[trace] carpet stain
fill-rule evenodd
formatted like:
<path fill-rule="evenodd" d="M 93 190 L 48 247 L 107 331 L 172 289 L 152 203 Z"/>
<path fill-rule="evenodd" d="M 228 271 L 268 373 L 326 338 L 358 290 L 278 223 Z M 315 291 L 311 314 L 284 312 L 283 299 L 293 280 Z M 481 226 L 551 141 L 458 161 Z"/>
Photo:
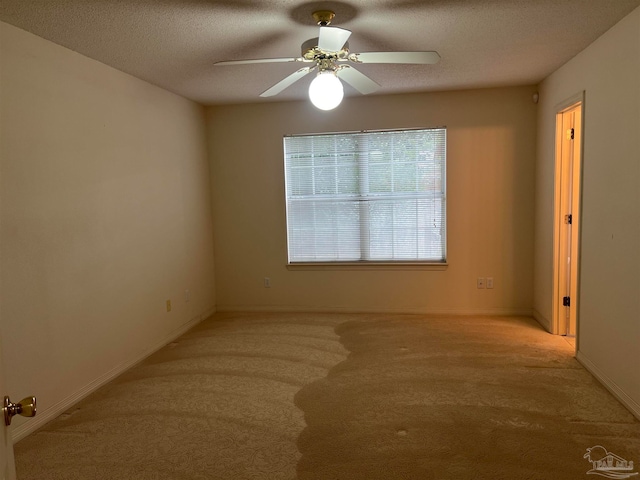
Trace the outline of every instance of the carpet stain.
<path fill-rule="evenodd" d="M 336 331 L 349 354 L 348 358 L 331 369 L 326 377 L 306 385 L 296 394 L 295 402 L 304 411 L 307 427 L 297 440 L 302 455 L 298 467 L 298 479 L 472 479 L 541 479 L 558 480 L 584 478 L 592 465 L 583 458 L 587 448 L 600 444 L 624 458 L 638 462 L 640 449 L 640 423 L 575 360 L 568 344 L 560 337 L 549 335 L 531 318 L 477 318 L 427 317 L 411 315 L 364 315 L 337 326 Z"/>

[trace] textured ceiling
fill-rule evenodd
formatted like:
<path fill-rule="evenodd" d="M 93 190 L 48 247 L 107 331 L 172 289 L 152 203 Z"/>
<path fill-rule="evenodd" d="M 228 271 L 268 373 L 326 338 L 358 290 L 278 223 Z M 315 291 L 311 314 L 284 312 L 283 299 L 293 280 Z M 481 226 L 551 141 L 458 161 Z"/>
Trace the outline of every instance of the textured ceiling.
<path fill-rule="evenodd" d="M 376 94 L 533 84 L 537 83 L 579 52 L 640 4 L 640 0 L 355 0 L 348 2 L 301 2 L 281 0 L 250 1 L 245 0 L 1 0 L 0 19 L 111 66 L 203 104 L 213 104 L 270 101 L 257 97 L 261 92 L 299 68 L 301 64 L 276 64 L 213 66 L 216 61 L 237 59 L 300 56 L 300 43 L 319 34 L 310 13 L 321 8 L 333 9 L 337 15 L 332 25 L 351 30 L 350 47 L 351 52 L 437 50 L 443 59 L 437 65 L 362 65 L 357 68 L 383 86 Z M 271 100 L 305 98 L 310 75 Z M 347 86 L 346 95 L 359 95 Z"/>

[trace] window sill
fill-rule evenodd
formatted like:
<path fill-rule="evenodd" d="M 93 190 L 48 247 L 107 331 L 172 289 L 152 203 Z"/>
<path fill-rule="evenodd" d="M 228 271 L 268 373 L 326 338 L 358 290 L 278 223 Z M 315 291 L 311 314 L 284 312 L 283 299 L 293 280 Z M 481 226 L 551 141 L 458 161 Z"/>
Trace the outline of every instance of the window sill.
<path fill-rule="evenodd" d="M 288 270 L 381 270 L 416 270 L 439 271 L 445 271 L 448 267 L 448 263 L 408 262 L 298 262 L 285 265 Z"/>

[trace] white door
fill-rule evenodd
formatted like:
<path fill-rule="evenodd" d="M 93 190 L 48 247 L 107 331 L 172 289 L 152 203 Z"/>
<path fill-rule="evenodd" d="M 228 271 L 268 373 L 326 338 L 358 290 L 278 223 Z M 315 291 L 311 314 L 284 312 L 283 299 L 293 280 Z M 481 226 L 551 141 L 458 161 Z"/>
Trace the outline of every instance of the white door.
<path fill-rule="evenodd" d="M 13 446 L 11 436 L 10 427 L 5 425 L 4 416 L 4 410 L 3 413 L 0 417 L 0 422 L 2 425 L 2 443 L 0 446 L 0 472 L 2 472 L 2 480 L 16 480 Z M 6 391 L 4 383 L 2 363 L 2 353 L 0 350 L 0 395 L 3 399 L 6 394 Z"/>
<path fill-rule="evenodd" d="M 556 286 L 555 293 L 555 330 L 559 335 L 576 336 L 577 327 L 578 275 L 579 222 L 581 157 L 582 117 L 582 102 L 569 107 L 558 113 L 557 123 L 556 154 L 556 268 L 555 277 Z"/>

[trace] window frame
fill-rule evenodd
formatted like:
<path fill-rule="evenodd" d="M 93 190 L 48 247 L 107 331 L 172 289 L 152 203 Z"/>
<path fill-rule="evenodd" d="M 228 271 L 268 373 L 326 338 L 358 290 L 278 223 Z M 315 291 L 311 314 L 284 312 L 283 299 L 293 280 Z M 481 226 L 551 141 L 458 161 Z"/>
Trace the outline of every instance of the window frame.
<path fill-rule="evenodd" d="M 343 269 L 354 270 L 363 269 L 391 269 L 402 270 L 407 269 L 446 270 L 448 266 L 448 230 L 447 173 L 448 162 L 447 157 L 448 133 L 446 125 L 436 127 L 421 127 L 333 132 L 302 134 L 289 134 L 283 136 L 283 151 L 285 190 L 285 216 L 287 263 L 287 269 L 294 270 L 310 270 Z M 351 260 L 315 260 L 291 261 L 290 247 L 289 208 L 286 139 L 293 137 L 302 137 L 351 135 L 385 133 L 399 133 L 415 131 L 428 131 L 430 130 L 444 130 L 444 152 L 442 153 L 443 163 L 441 175 L 441 199 L 442 203 L 441 212 L 442 229 L 444 233 L 444 240 L 442 246 L 442 260 L 399 259 L 373 260 L 369 259 Z"/>

